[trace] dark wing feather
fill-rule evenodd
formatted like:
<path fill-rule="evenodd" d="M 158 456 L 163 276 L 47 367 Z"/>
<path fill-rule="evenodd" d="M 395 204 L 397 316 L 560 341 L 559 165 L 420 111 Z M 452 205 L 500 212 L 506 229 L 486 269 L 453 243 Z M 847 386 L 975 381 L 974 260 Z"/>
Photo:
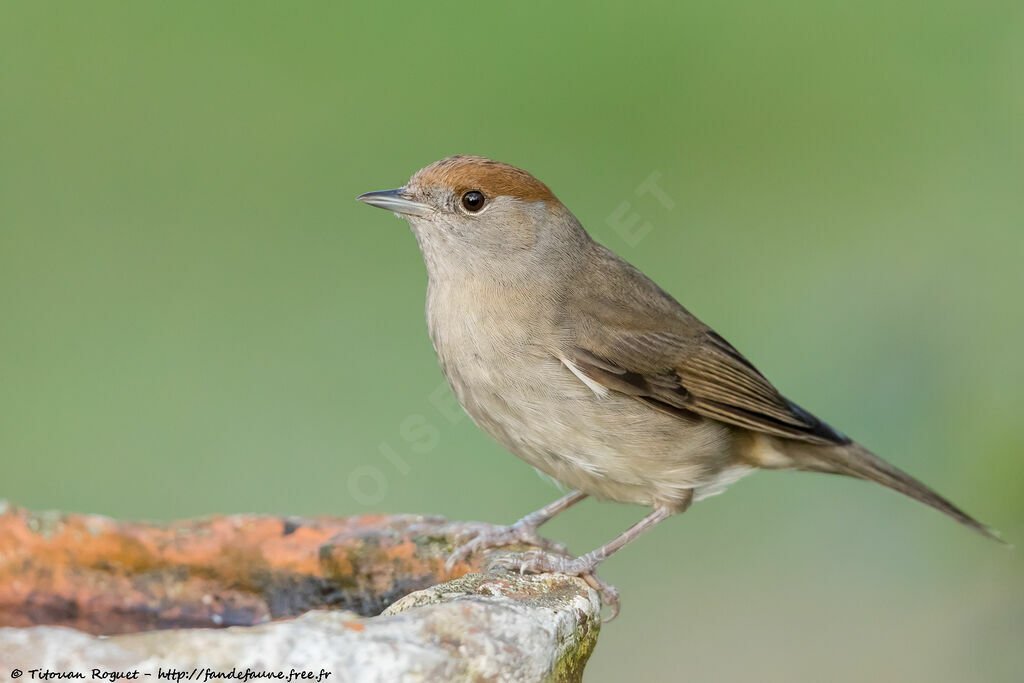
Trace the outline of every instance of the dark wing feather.
<path fill-rule="evenodd" d="M 602 325 L 586 325 L 587 335 L 577 335 L 576 342 L 568 351 L 575 366 L 589 378 L 612 390 L 631 396 L 665 412 L 681 416 L 694 413 L 736 426 L 772 435 L 826 445 L 845 444 L 850 440 L 782 396 L 750 362 L 720 336 L 693 318 L 688 324 L 694 333 L 677 333 L 615 329 Z"/>

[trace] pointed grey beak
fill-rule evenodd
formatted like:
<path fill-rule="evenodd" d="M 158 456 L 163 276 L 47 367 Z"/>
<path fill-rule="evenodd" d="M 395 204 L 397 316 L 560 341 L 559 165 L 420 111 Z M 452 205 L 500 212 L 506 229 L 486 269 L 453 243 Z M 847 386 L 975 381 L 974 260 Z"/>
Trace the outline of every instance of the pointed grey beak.
<path fill-rule="evenodd" d="M 413 201 L 404 196 L 404 187 L 392 190 L 371 192 L 360 195 L 355 199 L 370 205 L 400 214 L 416 216 L 424 216 L 435 211 L 432 207 L 426 204 Z"/>

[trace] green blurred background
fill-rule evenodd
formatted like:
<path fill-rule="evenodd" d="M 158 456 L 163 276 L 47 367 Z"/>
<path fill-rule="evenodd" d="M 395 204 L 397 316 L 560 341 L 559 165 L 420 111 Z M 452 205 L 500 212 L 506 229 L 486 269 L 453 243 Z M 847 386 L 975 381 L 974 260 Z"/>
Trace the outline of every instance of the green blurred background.
<path fill-rule="evenodd" d="M 420 512 L 506 523 L 558 496 L 558 491 L 464 420 L 453 421 L 423 320 L 425 269 L 405 223 L 352 201 L 362 191 L 396 187 L 421 166 L 452 153 L 481 154 L 523 166 L 548 183 L 597 238 L 639 266 L 742 350 L 789 396 L 929 483 L 1018 543 L 1024 542 L 1024 353 L 1024 6 L 1019 1 L 632 3 L 624 6 L 319 3 L 2 3 L 0 15 L 0 495 L 25 506 L 163 519 L 226 512 L 350 515 L 367 512 Z M 869 485 L 814 475 L 763 472 L 656 529 L 602 568 L 625 596 L 622 616 L 603 631 L 587 680 L 800 681 L 1018 681 L 1024 679 L 1024 560 L 921 506 Z M 608 539 L 641 516 L 640 508 L 586 502 L 546 529 L 580 552 Z M 653 174 L 674 204 L 671 210 L 635 189 Z M 651 226 L 639 242 L 615 226 L 622 211 Z M 432 436 L 424 442 L 404 438 L 425 424 Z"/>

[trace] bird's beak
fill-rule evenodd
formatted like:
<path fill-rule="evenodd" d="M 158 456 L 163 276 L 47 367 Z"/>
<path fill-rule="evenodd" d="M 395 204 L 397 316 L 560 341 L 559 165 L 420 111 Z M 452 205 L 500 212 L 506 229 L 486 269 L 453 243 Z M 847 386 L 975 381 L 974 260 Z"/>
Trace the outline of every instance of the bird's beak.
<path fill-rule="evenodd" d="M 405 194 L 405 187 L 392 190 L 370 192 L 360 195 L 355 199 L 370 205 L 400 214 L 415 216 L 424 216 L 435 211 L 431 206 L 409 199 Z"/>

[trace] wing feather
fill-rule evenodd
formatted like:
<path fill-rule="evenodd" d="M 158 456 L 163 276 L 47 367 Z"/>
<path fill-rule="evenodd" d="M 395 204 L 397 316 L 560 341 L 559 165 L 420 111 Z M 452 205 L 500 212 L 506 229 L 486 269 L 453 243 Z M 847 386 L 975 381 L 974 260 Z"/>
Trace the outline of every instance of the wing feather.
<path fill-rule="evenodd" d="M 783 397 L 751 363 L 716 333 L 705 328 L 696 339 L 665 332 L 646 333 L 633 331 L 608 333 L 608 328 L 589 326 L 589 338 L 578 342 L 571 350 L 570 359 L 588 378 L 611 390 L 634 397 L 666 412 L 682 416 L 694 413 L 740 427 L 777 436 L 822 444 L 843 444 L 849 440 L 809 413 Z"/>

